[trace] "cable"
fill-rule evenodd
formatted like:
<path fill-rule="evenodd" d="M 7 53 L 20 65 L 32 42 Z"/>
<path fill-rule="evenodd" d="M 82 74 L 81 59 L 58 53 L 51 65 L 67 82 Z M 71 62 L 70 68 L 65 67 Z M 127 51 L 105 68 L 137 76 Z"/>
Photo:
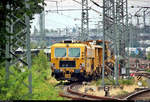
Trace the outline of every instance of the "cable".
<path fill-rule="evenodd" d="M 101 6 L 94 1 L 93 0 L 89 0 L 97 6 L 101 8 L 103 8 L 103 6 Z"/>
<path fill-rule="evenodd" d="M 81 20 L 80 18 L 76 18 L 66 15 L 62 14 L 64 13 L 59 14 L 61 13 L 57 13 L 55 14 L 61 15 L 72 19 L 76 19 Z M 46 12 L 49 13 L 54 13 L 56 12 Z"/>
<path fill-rule="evenodd" d="M 64 24 L 53 20 L 51 19 L 49 20 L 55 23 L 63 25 L 63 26 L 67 27 L 67 25 Z M 68 26 L 72 26 L 73 25 L 68 25 Z"/>
<path fill-rule="evenodd" d="M 89 7 L 87 8 L 89 8 L 99 14 L 102 14 L 100 12 L 90 7 L 87 5 L 84 5 Z M 81 5 L 83 4 L 75 0 L 71 0 L 73 1 Z"/>

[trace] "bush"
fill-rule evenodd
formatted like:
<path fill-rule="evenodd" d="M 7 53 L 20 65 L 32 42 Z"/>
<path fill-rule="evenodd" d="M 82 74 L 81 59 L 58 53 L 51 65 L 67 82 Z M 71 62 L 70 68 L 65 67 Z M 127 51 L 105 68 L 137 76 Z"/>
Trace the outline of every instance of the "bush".
<path fill-rule="evenodd" d="M 41 51 L 38 56 L 34 57 L 32 61 L 32 69 L 31 67 L 32 75 L 32 100 L 64 100 L 64 98 L 60 97 L 59 98 L 58 92 L 61 90 L 59 89 L 55 89 L 54 85 L 49 82 L 49 81 L 51 78 L 50 74 L 51 72 L 49 66 L 50 66 L 48 61 L 47 60 L 46 56 L 43 51 Z M 16 76 L 10 75 L 10 77 L 6 85 L 5 80 L 5 67 L 0 66 L 0 86 L 0 99 L 3 100 L 27 100 L 31 99 L 28 97 L 30 96 L 29 94 L 25 96 L 23 95 L 27 94 L 29 89 L 22 84 L 23 80 L 26 83 L 28 83 L 28 75 L 30 71 L 21 72 L 17 66 L 11 66 L 10 69 L 12 73 Z M 24 67 L 24 69 L 27 69 L 27 67 Z"/>
<path fill-rule="evenodd" d="M 134 79 L 121 79 L 120 81 L 119 79 L 119 84 L 128 85 L 133 85 L 134 83 Z"/>
<path fill-rule="evenodd" d="M 112 79 L 112 80 L 105 78 L 104 81 L 106 85 L 115 85 L 115 80 Z M 102 79 L 98 79 L 100 80 L 96 81 L 96 85 L 98 86 L 102 84 Z"/>
<path fill-rule="evenodd" d="M 147 59 L 150 60 L 150 51 L 147 56 Z"/>
<path fill-rule="evenodd" d="M 1 85 L 0 90 L 1 90 L 0 93 L 0 97 L 1 95 L 0 99 L 5 100 L 18 100 L 18 99 L 20 100 L 23 94 L 27 93 L 26 89 L 28 89 L 22 84 L 21 84 L 22 82 L 27 80 L 27 77 L 29 72 L 26 72 L 20 73 L 16 67 L 17 66 L 12 66 L 8 69 L 12 72 L 14 72 L 12 73 L 14 74 L 9 76 L 9 79 L 6 84 L 5 77 L 6 72 L 5 74 L 5 68 L 3 67 L 1 67 L 1 71 L 4 73 L 1 73 L 0 78 L 1 82 L 0 80 L 1 83 L 0 84 Z"/>
<path fill-rule="evenodd" d="M 128 85 L 133 85 L 134 83 L 134 79 L 133 78 L 131 79 L 122 79 L 118 80 L 119 84 Z M 111 79 L 106 79 L 105 77 L 104 81 L 106 85 L 115 85 L 115 80 Z M 102 79 L 98 79 L 100 80 L 96 81 L 96 84 L 97 86 L 102 84 Z"/>
<path fill-rule="evenodd" d="M 59 93 L 60 89 L 59 90 L 55 89 L 54 85 L 50 83 L 49 82 L 49 81 L 51 78 L 50 62 L 48 62 L 47 58 L 43 51 L 40 51 L 39 55 L 33 59 L 32 74 L 34 76 L 33 79 L 33 98 L 31 99 L 35 100 L 33 99 L 38 100 L 64 100 L 64 98 L 58 96 L 58 91 Z"/>
<path fill-rule="evenodd" d="M 148 72 L 150 72 L 150 69 L 147 69 L 149 70 L 145 70 Z"/>
<path fill-rule="evenodd" d="M 41 51 L 39 52 L 41 53 L 37 54 L 39 55 L 34 58 L 33 59 L 32 63 L 34 63 L 31 65 L 37 65 L 36 68 L 37 69 L 39 70 L 37 71 L 40 71 L 44 69 L 45 70 L 51 67 L 50 66 L 49 63 L 51 63 L 47 61 L 47 56 L 45 55 L 43 50 Z"/>
<path fill-rule="evenodd" d="M 129 94 L 127 91 L 122 91 L 118 93 L 117 97 L 118 97 Z"/>

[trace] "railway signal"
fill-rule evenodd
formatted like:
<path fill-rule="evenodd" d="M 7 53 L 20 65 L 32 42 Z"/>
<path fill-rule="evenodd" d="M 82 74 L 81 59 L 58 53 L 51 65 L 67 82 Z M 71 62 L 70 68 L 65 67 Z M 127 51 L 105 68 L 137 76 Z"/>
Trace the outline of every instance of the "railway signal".
<path fill-rule="evenodd" d="M 109 87 L 108 86 L 104 86 L 105 96 L 109 96 Z"/>

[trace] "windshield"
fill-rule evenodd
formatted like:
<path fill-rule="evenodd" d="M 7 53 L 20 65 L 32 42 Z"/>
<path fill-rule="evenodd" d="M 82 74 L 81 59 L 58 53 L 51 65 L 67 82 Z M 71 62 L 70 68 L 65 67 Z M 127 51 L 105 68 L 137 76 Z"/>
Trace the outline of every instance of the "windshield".
<path fill-rule="evenodd" d="M 80 48 L 69 48 L 69 57 L 80 57 Z"/>
<path fill-rule="evenodd" d="M 55 57 L 65 57 L 66 55 L 66 48 L 55 48 Z"/>

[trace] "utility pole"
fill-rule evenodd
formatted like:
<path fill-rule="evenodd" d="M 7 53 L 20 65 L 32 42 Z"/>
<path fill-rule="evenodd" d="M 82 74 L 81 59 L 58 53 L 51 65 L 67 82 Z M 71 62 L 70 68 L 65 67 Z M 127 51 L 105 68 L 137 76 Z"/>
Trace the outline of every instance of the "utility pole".
<path fill-rule="evenodd" d="M 22 15 L 23 16 L 19 18 L 13 14 L 13 12 L 12 11 L 10 15 L 7 15 L 7 19 L 10 19 L 12 21 L 13 18 L 13 22 L 10 22 L 12 23 L 6 21 L 7 27 L 6 25 L 6 29 L 9 33 L 14 34 L 16 34 L 12 36 L 14 37 L 6 35 L 7 40 L 6 47 L 6 52 L 5 52 L 7 60 L 6 61 L 6 84 L 11 76 L 17 77 L 14 72 L 9 70 L 10 66 L 15 65 L 18 63 L 21 63 L 28 67 L 27 68 L 26 71 L 29 72 L 28 76 L 28 80 L 26 83 L 23 79 L 22 81 L 23 82 L 19 84 L 22 84 L 28 88 L 29 90 L 29 92 L 23 96 L 22 97 L 23 100 L 24 96 L 29 95 L 30 99 L 32 98 L 32 80 L 31 63 L 31 58 L 30 41 L 30 21 L 29 17 L 26 13 Z M 25 53 L 20 55 L 16 55 L 16 53 L 15 53 L 18 48 L 24 48 L 25 52 Z M 26 5 L 24 5 L 26 9 L 30 9 L 30 5 L 26 2 L 28 2 L 28 0 L 24 0 L 25 4 Z M 22 24 L 21 29 L 19 32 L 16 26 L 19 24 Z M 11 5 L 9 3 L 8 5 L 8 9 L 11 9 Z M 16 70 L 15 68 L 14 70 Z"/>
<path fill-rule="evenodd" d="M 29 91 L 30 96 L 29 94 L 30 99 L 32 99 L 32 76 L 31 63 L 31 55 L 30 42 L 30 20 L 28 15 L 26 14 L 25 13 L 25 18 L 26 30 L 27 28 L 26 33 L 26 49 L 27 63 L 26 61 L 29 72 L 28 79 L 29 86 L 28 84 Z M 30 9 L 30 6 L 27 2 L 30 0 L 25 0 L 25 7 L 28 9 Z"/>
<path fill-rule="evenodd" d="M 124 62 L 122 65 L 122 67 L 125 67 L 125 60 L 126 60 L 125 53 L 129 53 L 127 52 L 125 52 L 125 46 L 127 46 L 127 40 L 129 35 L 128 30 L 128 17 L 127 0 L 103 0 L 103 39 L 104 41 L 107 40 L 112 42 L 111 48 L 114 52 L 115 56 L 116 60 L 115 58 L 114 72 L 115 84 L 118 85 L 119 69 L 120 56 L 123 56 L 122 59 Z M 102 72 L 102 80 L 104 80 L 104 77 Z M 105 53 L 103 51 L 103 57 L 105 57 Z M 106 66 L 104 62 L 103 64 L 103 69 L 105 65 Z M 107 59 L 103 58 L 103 62 L 104 61 Z M 105 48 L 104 46 L 103 44 L 103 48 Z"/>
<path fill-rule="evenodd" d="M 89 20 L 88 16 L 89 18 L 88 7 L 88 0 L 82 0 L 82 8 L 81 19 L 82 17 L 81 22 L 81 39 L 79 40 L 84 41 L 88 40 L 89 32 Z"/>
<path fill-rule="evenodd" d="M 126 0 L 125 3 L 125 10 L 126 8 L 125 12 L 125 16 L 126 14 L 125 19 L 125 26 L 126 24 L 125 28 L 126 27 L 125 31 L 126 29 L 125 35 L 126 33 L 125 40 L 126 38 L 125 43 L 126 44 L 125 47 L 127 47 L 126 56 L 127 54 L 127 70 L 128 68 L 127 73 L 129 79 L 130 73 L 130 62 L 129 49 L 131 41 L 130 35 L 129 22 L 128 8 L 128 0 Z"/>
<path fill-rule="evenodd" d="M 132 49 L 133 45 L 133 39 L 134 41 L 133 36 L 134 31 L 133 28 L 134 30 L 133 25 L 133 15 L 132 14 L 128 14 L 130 15 L 130 21 L 131 19 L 130 24 L 130 46 Z"/>
<path fill-rule="evenodd" d="M 125 68 L 128 76 L 129 76 L 129 65 L 128 67 L 129 63 L 128 65 L 129 60 L 128 62 L 129 56 L 128 57 L 129 52 L 127 51 L 125 51 L 125 47 L 129 47 L 129 36 L 128 21 L 128 5 L 127 0 L 116 0 L 116 16 L 117 30 L 118 38 L 116 39 L 117 41 L 118 57 L 117 55 L 118 59 L 119 57 L 118 62 L 120 66 L 120 68 Z M 118 74 L 118 71 L 117 72 Z"/>
<path fill-rule="evenodd" d="M 114 22 L 113 20 L 114 28 L 114 34 L 115 38 L 114 43 L 115 50 L 114 48 L 115 58 L 114 72 L 115 78 L 114 76 L 115 81 L 115 85 L 116 85 L 120 84 L 118 82 L 118 76 L 119 62 L 119 58 L 118 60 L 119 56 L 118 58 L 119 53 L 118 48 L 119 50 L 119 40 L 120 42 L 119 37 L 118 27 L 117 16 L 117 1 L 114 0 L 114 5 L 113 3 L 114 8 L 113 12 Z"/>
<path fill-rule="evenodd" d="M 102 84 L 101 84 L 104 88 L 105 84 L 104 79 L 105 65 L 105 38 L 106 30 L 106 26 L 105 23 L 106 25 L 105 21 L 106 17 L 105 19 L 106 15 L 105 12 L 105 8 L 103 8 L 103 60 L 102 73 Z M 105 6 L 105 4 L 106 0 L 103 0 L 103 6 Z"/>
<path fill-rule="evenodd" d="M 40 15 L 39 21 L 40 31 L 40 44 L 44 43 L 45 39 L 44 41 L 45 35 L 45 12 L 44 9 Z M 41 47 L 42 47 L 42 46 L 41 45 Z"/>
<path fill-rule="evenodd" d="M 116 57 L 114 68 L 114 74 L 115 84 L 118 85 L 118 60 L 117 55 L 118 57 L 117 42 L 117 33 L 118 35 L 117 28 L 116 9 L 115 0 L 103 0 L 103 62 L 105 62 L 107 59 L 104 57 L 106 56 L 104 50 L 105 52 L 105 42 L 104 44 L 105 40 L 111 41 L 110 42 L 112 43 L 111 46 L 112 51 L 114 51 L 115 59 Z M 104 82 L 104 69 L 106 65 L 104 64 L 106 63 L 103 63 L 102 81 L 102 85 L 106 84 Z"/>
<path fill-rule="evenodd" d="M 146 25 L 146 16 L 145 12 L 147 11 L 143 11 L 143 17 L 144 29 Z"/>
<path fill-rule="evenodd" d="M 11 57 L 10 59 L 10 52 L 9 54 L 10 50 L 10 36 L 6 36 L 7 41 L 6 39 L 7 43 L 6 41 L 5 54 L 5 59 L 6 57 L 5 66 L 5 72 L 6 70 L 5 78 L 5 82 L 7 87 L 9 86 L 7 84 L 9 83 L 7 83 L 9 79 L 10 74 L 9 70 L 10 62 Z M 11 26 L 12 25 L 8 22 L 6 22 L 7 27 L 6 30 L 8 32 L 12 32 L 10 30 Z M 10 9 L 11 8 L 9 3 L 8 5 L 7 3 L 7 9 Z M 9 16 L 6 17 L 9 18 Z"/>

